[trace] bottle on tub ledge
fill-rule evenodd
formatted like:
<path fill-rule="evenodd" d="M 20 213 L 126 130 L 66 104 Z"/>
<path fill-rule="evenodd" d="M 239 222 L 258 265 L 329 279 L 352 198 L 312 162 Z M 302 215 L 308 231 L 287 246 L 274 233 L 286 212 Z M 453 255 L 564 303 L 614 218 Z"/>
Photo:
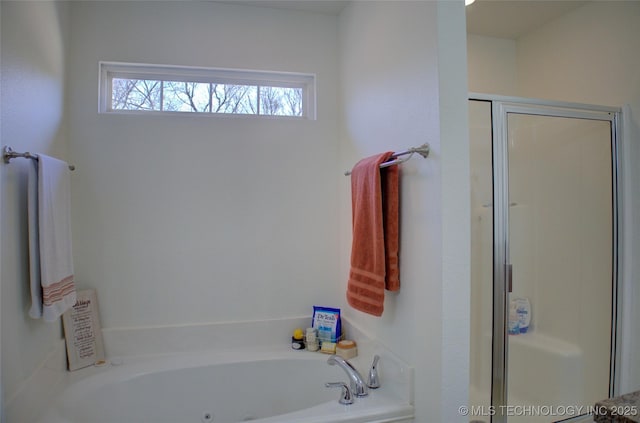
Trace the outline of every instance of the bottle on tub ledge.
<path fill-rule="evenodd" d="M 515 335 L 529 332 L 528 331 L 531 323 L 531 305 L 528 298 L 515 297 L 510 299 L 509 305 L 508 326 L 508 335 Z"/>
<path fill-rule="evenodd" d="M 317 329 L 313 328 L 307 328 L 306 331 L 305 338 L 307 350 L 312 351 L 316 351 L 320 348 L 319 344 L 318 335 Z"/>

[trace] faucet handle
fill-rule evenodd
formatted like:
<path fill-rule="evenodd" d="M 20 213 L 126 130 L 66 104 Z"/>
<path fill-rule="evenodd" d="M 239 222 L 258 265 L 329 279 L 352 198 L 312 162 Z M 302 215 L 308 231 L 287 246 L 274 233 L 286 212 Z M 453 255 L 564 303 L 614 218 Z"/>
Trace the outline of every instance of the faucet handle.
<path fill-rule="evenodd" d="M 377 369 L 377 364 L 380 358 L 380 356 L 379 355 L 375 355 L 369 373 L 368 387 L 372 389 L 376 389 L 380 387 L 379 377 Z"/>
<path fill-rule="evenodd" d="M 348 405 L 353 404 L 354 401 L 351 390 L 347 384 L 342 382 L 334 382 L 330 383 L 325 383 L 325 387 L 331 388 L 334 387 L 342 387 L 341 395 L 339 401 L 340 404 Z"/>

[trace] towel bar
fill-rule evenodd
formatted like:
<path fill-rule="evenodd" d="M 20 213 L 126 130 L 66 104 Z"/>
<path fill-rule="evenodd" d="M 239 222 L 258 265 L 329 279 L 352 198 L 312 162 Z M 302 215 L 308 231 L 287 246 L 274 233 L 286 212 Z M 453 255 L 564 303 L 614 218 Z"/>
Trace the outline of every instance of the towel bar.
<path fill-rule="evenodd" d="M 23 153 L 19 153 L 15 152 L 12 148 L 8 146 L 3 146 L 3 157 L 4 163 L 10 163 L 10 160 L 14 158 L 26 158 L 36 160 L 38 160 L 38 156 L 34 154 L 27 152 Z M 75 170 L 75 166 L 69 164 L 69 170 Z"/>
<path fill-rule="evenodd" d="M 430 147 L 428 143 L 426 143 L 417 147 L 413 147 L 401 152 L 395 153 L 391 156 L 394 160 L 382 163 L 379 168 L 383 168 L 402 163 L 408 160 L 416 153 L 420 154 L 423 158 L 427 158 L 430 151 Z M 352 172 L 349 170 L 344 172 L 344 176 L 349 176 Z M 403 159 L 398 159 L 396 158 L 408 154 L 409 156 Z"/>

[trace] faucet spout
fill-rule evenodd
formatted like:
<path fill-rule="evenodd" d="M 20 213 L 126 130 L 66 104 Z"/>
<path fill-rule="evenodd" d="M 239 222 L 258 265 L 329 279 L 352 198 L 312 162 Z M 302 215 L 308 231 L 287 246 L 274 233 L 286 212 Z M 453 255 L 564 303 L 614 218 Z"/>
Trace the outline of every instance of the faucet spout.
<path fill-rule="evenodd" d="M 337 355 L 333 355 L 328 358 L 327 363 L 330 365 L 337 365 L 344 370 L 349 378 L 350 382 L 350 387 L 353 394 L 358 397 L 363 397 L 368 395 L 368 387 L 359 372 L 347 361 L 343 358 Z"/>

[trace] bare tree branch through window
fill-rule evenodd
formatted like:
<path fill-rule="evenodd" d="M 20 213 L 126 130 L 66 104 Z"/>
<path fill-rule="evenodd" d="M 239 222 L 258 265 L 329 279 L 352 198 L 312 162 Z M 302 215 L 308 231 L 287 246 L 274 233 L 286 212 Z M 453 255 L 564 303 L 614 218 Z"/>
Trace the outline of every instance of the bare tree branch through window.
<path fill-rule="evenodd" d="M 303 116 L 303 90 L 299 88 L 192 82 L 130 79 L 114 78 L 112 82 L 112 110 L 162 111 L 204 113 L 235 114 L 254 114 L 278 116 Z"/>

